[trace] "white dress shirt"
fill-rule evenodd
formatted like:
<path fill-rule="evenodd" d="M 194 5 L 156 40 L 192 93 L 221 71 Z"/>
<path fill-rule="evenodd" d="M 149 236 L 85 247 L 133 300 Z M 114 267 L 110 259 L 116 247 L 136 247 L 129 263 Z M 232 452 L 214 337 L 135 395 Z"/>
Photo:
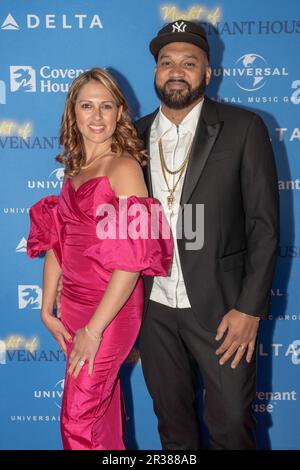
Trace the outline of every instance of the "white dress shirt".
<path fill-rule="evenodd" d="M 203 99 L 189 113 L 179 125 L 176 125 L 167 118 L 160 109 L 151 127 L 150 140 L 150 163 L 153 193 L 153 196 L 160 201 L 170 225 L 174 239 L 174 255 L 170 275 L 166 277 L 155 277 L 150 297 L 150 299 L 173 308 L 189 308 L 191 307 L 187 294 L 180 263 L 177 243 L 176 238 L 176 228 L 180 206 L 181 195 L 186 168 L 178 184 L 174 193 L 175 199 L 172 209 L 168 209 L 167 198 L 169 192 L 163 174 L 160 160 L 158 143 L 161 138 L 162 143 L 164 159 L 168 168 L 173 171 L 180 167 L 191 145 L 193 140 L 203 104 Z M 178 178 L 179 174 L 173 175 L 166 173 L 169 188 L 173 188 Z"/>

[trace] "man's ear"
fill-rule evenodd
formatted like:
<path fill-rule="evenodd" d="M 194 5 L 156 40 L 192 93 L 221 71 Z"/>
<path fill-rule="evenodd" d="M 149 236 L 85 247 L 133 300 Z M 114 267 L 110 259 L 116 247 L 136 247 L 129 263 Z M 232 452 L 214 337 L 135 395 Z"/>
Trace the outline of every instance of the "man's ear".
<path fill-rule="evenodd" d="M 205 80 L 207 87 L 209 84 L 211 79 L 212 71 L 211 67 L 209 66 L 206 67 L 205 76 Z"/>

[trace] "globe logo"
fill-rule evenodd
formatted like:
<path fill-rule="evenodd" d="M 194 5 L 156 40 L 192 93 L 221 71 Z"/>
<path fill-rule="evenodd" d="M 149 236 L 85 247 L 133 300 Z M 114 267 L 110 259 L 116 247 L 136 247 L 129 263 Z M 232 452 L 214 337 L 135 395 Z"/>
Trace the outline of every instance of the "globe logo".
<path fill-rule="evenodd" d="M 55 384 L 54 389 L 55 401 L 55 405 L 59 408 L 61 408 L 62 403 L 62 399 L 64 388 L 64 384 L 65 380 L 63 379 L 62 379 Z"/>
<path fill-rule="evenodd" d="M 235 64 L 235 82 L 239 88 L 245 91 L 256 91 L 262 88 L 266 84 L 267 79 L 270 75 L 270 69 L 265 59 L 261 55 L 255 54 L 245 54 L 238 59 Z"/>
<path fill-rule="evenodd" d="M 54 170 L 50 173 L 49 178 L 55 178 L 59 181 L 62 182 L 64 178 L 64 167 L 62 167 Z"/>

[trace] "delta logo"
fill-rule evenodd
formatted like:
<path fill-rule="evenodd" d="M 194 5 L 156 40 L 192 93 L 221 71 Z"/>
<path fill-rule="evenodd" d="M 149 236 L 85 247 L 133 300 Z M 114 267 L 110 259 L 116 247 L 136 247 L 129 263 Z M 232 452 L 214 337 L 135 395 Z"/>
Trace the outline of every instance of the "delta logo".
<path fill-rule="evenodd" d="M 90 15 L 86 14 L 48 14 L 42 15 L 32 14 L 28 14 L 21 18 L 17 18 L 10 13 L 1 21 L 0 31 L 18 31 L 23 29 L 32 30 L 42 29 L 51 30 L 55 29 L 72 30 L 79 30 L 90 29 L 103 30 L 103 24 L 99 15 L 95 14 Z"/>

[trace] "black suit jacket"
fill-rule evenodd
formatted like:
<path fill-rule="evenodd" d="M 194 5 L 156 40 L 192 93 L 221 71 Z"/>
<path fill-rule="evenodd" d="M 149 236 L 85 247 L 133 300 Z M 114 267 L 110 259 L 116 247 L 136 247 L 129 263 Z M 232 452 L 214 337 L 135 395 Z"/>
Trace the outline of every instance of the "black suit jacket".
<path fill-rule="evenodd" d="M 183 238 L 177 240 L 181 265 L 188 297 L 193 311 L 199 322 L 208 330 L 215 331 L 223 315 L 233 307 L 247 314 L 264 317 L 268 311 L 271 286 L 277 250 L 279 230 L 278 215 L 278 187 L 273 154 L 267 130 L 261 118 L 254 113 L 238 108 L 215 102 L 205 97 L 201 114 L 197 127 L 182 192 L 181 203 L 183 218 L 177 223 L 184 224 L 184 204 L 204 204 L 204 246 L 196 251 L 187 249 L 184 227 L 182 227 Z M 157 111 L 137 121 L 136 126 L 139 135 L 149 149 L 150 130 Z M 153 278 L 145 279 L 146 307 L 152 290 Z M 153 196 L 149 161 L 145 174 L 150 196 Z"/>

